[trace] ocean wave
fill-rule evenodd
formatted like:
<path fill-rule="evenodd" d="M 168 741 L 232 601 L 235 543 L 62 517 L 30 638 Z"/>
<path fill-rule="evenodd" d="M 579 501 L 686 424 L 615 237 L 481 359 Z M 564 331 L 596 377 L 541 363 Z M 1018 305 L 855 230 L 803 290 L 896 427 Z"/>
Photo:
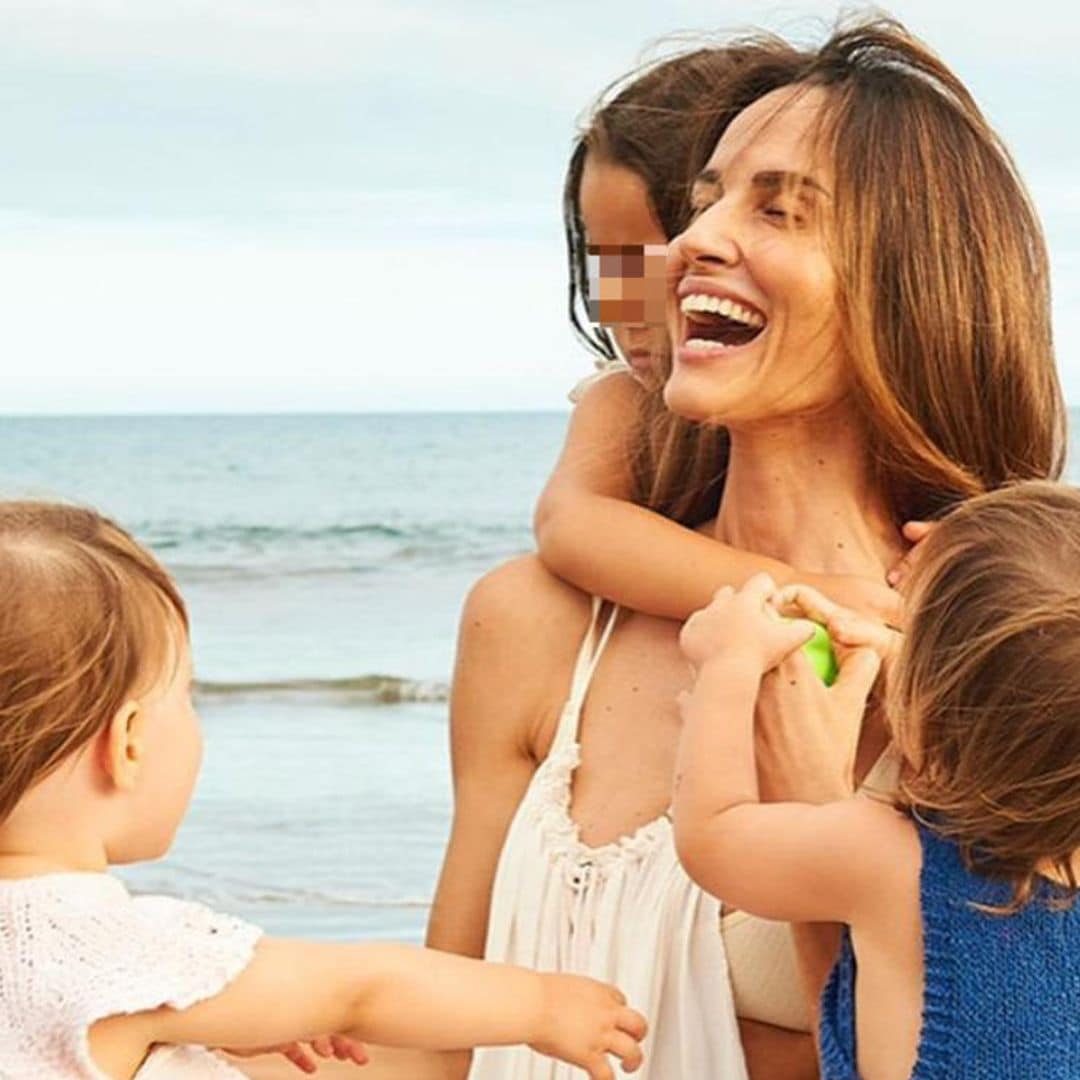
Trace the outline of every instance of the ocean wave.
<path fill-rule="evenodd" d="M 145 522 L 134 530 L 141 540 L 159 554 L 183 582 L 261 580 L 266 578 L 367 575 L 426 566 L 487 566 L 532 546 L 531 533 L 526 522 L 479 522 L 467 518 L 412 522 L 376 521 L 319 526 L 255 523 L 242 524 L 165 521 Z"/>
<path fill-rule="evenodd" d="M 222 902 L 238 902 L 252 906 L 317 906 L 361 909 L 428 909 L 432 904 L 428 897 L 378 896 L 365 895 L 346 890 L 278 885 L 200 870 L 186 865 L 172 863 L 156 867 L 156 873 L 139 875 L 132 892 L 148 894 L 163 892 L 181 899 Z"/>
<path fill-rule="evenodd" d="M 261 586 L 289 581 L 330 581 L 334 579 L 349 580 L 360 578 L 378 579 L 394 569 L 394 563 L 388 560 L 381 563 L 361 563 L 344 560 L 339 561 L 325 560 L 321 562 L 297 565 L 279 561 L 260 560 L 246 556 L 227 563 L 206 563 L 168 559 L 168 569 L 184 589 L 196 586 L 219 586 L 223 588 Z"/>
<path fill-rule="evenodd" d="M 281 700 L 322 698 L 338 704 L 395 704 L 415 702 L 444 702 L 448 700 L 449 689 L 447 683 L 436 680 L 419 680 L 379 674 L 370 674 L 361 676 L 325 679 L 298 679 L 234 682 L 199 681 L 196 690 L 203 699 L 242 700 L 271 698 Z"/>
<path fill-rule="evenodd" d="M 235 524 L 225 523 L 202 524 L 167 522 L 144 522 L 136 530 L 142 539 L 157 550 L 168 551 L 191 545 L 240 544 L 260 547 L 318 542 L 363 539 L 420 542 L 456 542 L 517 536 L 529 530 L 526 522 L 481 522 L 458 519 L 390 523 L 382 521 L 331 524 L 312 527 L 293 525 L 254 523 Z"/>
<path fill-rule="evenodd" d="M 174 528 L 158 525 L 150 525 L 143 530 L 142 535 L 151 546 L 160 551 L 168 551 L 194 544 L 217 543 L 252 545 L 258 546 L 279 544 L 283 542 L 304 542 L 368 537 L 387 540 L 406 539 L 410 534 L 410 530 L 380 522 L 340 524 L 313 528 L 304 528 L 258 524 L 197 526 L 185 528 Z"/>

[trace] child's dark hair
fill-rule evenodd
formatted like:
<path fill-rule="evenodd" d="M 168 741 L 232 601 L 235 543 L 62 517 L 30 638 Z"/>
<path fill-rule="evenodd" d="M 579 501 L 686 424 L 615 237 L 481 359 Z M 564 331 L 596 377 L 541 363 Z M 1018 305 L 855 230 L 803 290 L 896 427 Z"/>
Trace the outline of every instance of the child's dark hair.
<path fill-rule="evenodd" d="M 0 501 L 0 823 L 7 817 L 26 792 L 101 732 L 127 700 L 155 688 L 177 660 L 178 642 L 187 637 L 188 623 L 184 604 L 168 573 L 127 532 L 92 510 L 52 503 Z"/>
<path fill-rule="evenodd" d="M 1012 883 L 1013 901 L 1006 911 L 1015 911 L 1035 895 L 1040 872 L 1048 871 L 1065 883 L 1064 896 L 1075 896 L 1077 881 L 1075 859 L 1080 847 L 1080 490 L 1051 482 L 1029 481 L 974 498 L 951 512 L 923 542 L 909 586 L 910 620 L 901 656 L 890 683 L 888 711 L 911 770 L 901 782 L 901 804 L 918 813 L 928 811 L 937 829 L 958 842 L 970 868 Z"/>
<path fill-rule="evenodd" d="M 575 142 L 564 183 L 563 214 L 568 263 L 570 323 L 578 337 L 602 361 L 617 357 L 611 333 L 590 323 L 588 308 L 587 240 L 580 210 L 580 188 L 586 160 L 590 154 L 606 163 L 626 167 L 643 179 L 656 217 L 669 240 L 689 224 L 689 188 L 729 122 L 758 97 L 793 80 L 806 63 L 807 56 L 780 39 L 765 34 L 738 38 L 722 46 L 700 47 L 665 57 L 630 73 L 604 90 Z M 659 386 L 647 394 L 638 430 L 633 433 L 627 450 L 632 460 L 636 501 L 685 524 L 696 525 L 716 514 L 721 484 L 716 472 L 727 436 L 721 429 L 693 424 L 666 411 Z M 664 380 L 671 369 L 667 350 L 655 358 Z"/>
<path fill-rule="evenodd" d="M 701 47 L 668 56 L 636 69 L 609 86 L 602 93 L 574 143 L 563 189 L 563 219 L 567 245 L 570 322 L 583 343 L 601 359 L 616 358 L 611 334 L 590 324 L 588 309 L 587 241 L 580 212 L 580 188 L 587 155 L 592 154 L 606 163 L 629 168 L 644 181 L 655 216 L 669 240 L 682 231 L 690 219 L 689 189 L 730 120 L 758 97 L 793 80 L 805 64 L 807 56 L 780 39 L 765 34 L 738 38 L 723 46 Z"/>

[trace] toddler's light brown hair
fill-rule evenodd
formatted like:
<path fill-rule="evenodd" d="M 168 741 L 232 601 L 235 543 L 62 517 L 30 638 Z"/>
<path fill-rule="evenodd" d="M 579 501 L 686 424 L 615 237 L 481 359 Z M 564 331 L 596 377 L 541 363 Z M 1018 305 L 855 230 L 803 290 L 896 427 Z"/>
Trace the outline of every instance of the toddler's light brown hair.
<path fill-rule="evenodd" d="M 46 502 L 0 501 L 0 822 L 4 821 L 25 793 L 103 730 L 125 702 L 152 689 L 166 676 L 188 631 L 187 611 L 175 585 L 158 561 L 123 529 L 92 510 Z"/>
<path fill-rule="evenodd" d="M 910 768 L 901 785 L 901 803 L 918 813 L 929 811 L 938 830 L 957 841 L 970 869 L 1011 882 L 1014 900 L 1006 910 L 1016 910 L 1033 896 L 1040 872 L 1051 872 L 1074 896 L 1077 885 L 1075 857 L 1080 848 L 1080 490 L 1058 484 L 1032 480 L 966 501 L 947 516 L 924 542 L 907 590 L 910 616 L 905 643 L 890 685 L 888 711 Z"/>

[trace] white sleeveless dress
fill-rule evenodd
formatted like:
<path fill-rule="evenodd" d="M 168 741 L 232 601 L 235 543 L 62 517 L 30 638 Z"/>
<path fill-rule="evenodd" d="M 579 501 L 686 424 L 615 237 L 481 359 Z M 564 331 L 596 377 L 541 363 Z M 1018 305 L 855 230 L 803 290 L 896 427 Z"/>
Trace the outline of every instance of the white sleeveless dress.
<path fill-rule="evenodd" d="M 663 815 L 615 842 L 596 847 L 583 843 L 570 811 L 572 775 L 580 762 L 580 721 L 588 686 L 615 624 L 617 610 L 613 611 L 597 643 L 600 600 L 594 600 L 592 620 L 574 670 L 570 697 L 563 710 L 549 755 L 536 771 L 508 831 L 495 878 L 485 958 L 544 970 L 584 974 L 616 984 L 650 1023 L 639 1080 L 747 1080 L 719 923 L 721 905 L 691 881 L 677 859 L 670 816 Z M 584 1072 L 522 1048 L 483 1048 L 476 1052 L 469 1080 L 568 1080 L 585 1076 Z"/>

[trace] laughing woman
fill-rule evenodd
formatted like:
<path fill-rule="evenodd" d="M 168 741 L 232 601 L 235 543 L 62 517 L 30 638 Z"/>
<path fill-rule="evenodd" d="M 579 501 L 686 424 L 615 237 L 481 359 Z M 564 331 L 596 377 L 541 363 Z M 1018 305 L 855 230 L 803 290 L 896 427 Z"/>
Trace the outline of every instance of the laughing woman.
<path fill-rule="evenodd" d="M 894 23 L 878 22 L 839 32 L 786 76 L 774 61 L 792 50 L 769 38 L 718 93 L 717 112 L 740 102 L 693 188 L 694 220 L 671 247 L 674 366 L 664 394 L 673 413 L 724 429 L 714 468 L 722 493 L 718 514 L 702 531 L 720 542 L 812 570 L 879 580 L 905 549 L 898 525 L 1013 479 L 1057 476 L 1063 463 L 1064 411 L 1052 356 L 1046 259 L 1039 224 L 1008 156 L 956 76 Z M 492 572 L 473 589 L 463 617 L 452 706 L 455 817 L 428 937 L 435 947 L 538 967 L 585 972 L 620 984 L 652 1023 L 642 1077 L 739 1077 L 762 1078 L 816 1076 L 812 1038 L 777 1025 L 733 1022 L 728 981 L 759 1009 L 800 994 L 796 967 L 768 950 L 738 948 L 720 931 L 722 907 L 691 884 L 676 860 L 669 815 L 678 726 L 675 697 L 689 682 L 674 621 L 602 605 L 525 558 Z M 791 732 L 773 716 L 762 786 L 774 796 L 817 801 L 845 794 L 843 753 L 830 736 L 827 693 L 819 689 L 820 707 Z M 572 1075 L 530 1051 L 479 1051 L 472 1068 L 473 1080 L 561 1080 Z M 855 783 L 864 782 L 886 747 L 884 725 L 869 712 L 855 757 Z M 822 975 L 814 937 L 802 931 L 790 937 L 811 980 Z M 648 573 L 648 551 L 626 576 Z"/>

